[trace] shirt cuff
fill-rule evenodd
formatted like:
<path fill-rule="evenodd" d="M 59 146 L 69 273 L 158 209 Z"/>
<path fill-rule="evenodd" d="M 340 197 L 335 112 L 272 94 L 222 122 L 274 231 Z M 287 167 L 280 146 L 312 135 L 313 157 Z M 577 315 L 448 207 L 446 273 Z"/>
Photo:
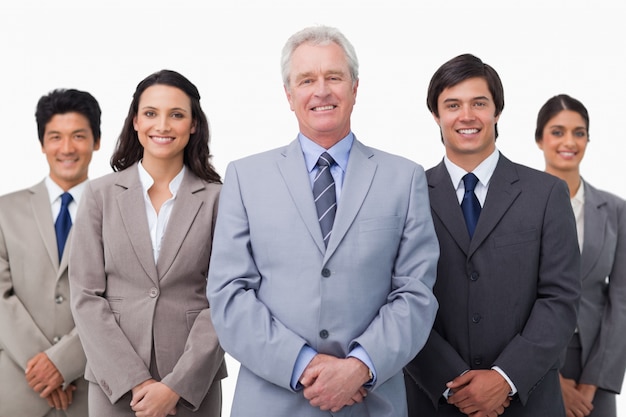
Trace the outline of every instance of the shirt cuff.
<path fill-rule="evenodd" d="M 290 385 L 294 391 L 300 390 L 304 387 L 298 382 L 302 374 L 308 365 L 317 353 L 314 349 L 307 345 L 304 345 L 301 349 L 296 360 L 292 374 Z"/>
<path fill-rule="evenodd" d="M 349 352 L 348 357 L 354 357 L 358 359 L 366 365 L 369 369 L 373 378 L 363 386 L 369 387 L 374 386 L 376 382 L 376 371 L 374 367 L 371 359 L 363 347 L 359 345 L 357 345 Z"/>
<path fill-rule="evenodd" d="M 497 366 L 494 366 L 490 369 L 494 370 L 500 374 L 506 381 L 509 385 L 511 389 L 509 396 L 514 396 L 517 392 L 517 388 L 506 374 L 501 368 Z"/>

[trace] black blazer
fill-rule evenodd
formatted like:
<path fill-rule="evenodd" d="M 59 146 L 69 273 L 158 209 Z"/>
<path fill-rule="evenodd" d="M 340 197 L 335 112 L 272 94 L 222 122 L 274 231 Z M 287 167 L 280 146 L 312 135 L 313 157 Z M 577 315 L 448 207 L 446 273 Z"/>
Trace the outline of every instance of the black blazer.
<path fill-rule="evenodd" d="M 567 344 L 575 328 L 580 290 L 580 255 L 577 242 L 575 221 L 566 184 L 555 177 L 512 162 L 500 155 L 473 238 L 470 242 L 463 216 L 448 172 L 443 162 L 427 171 L 431 208 L 441 251 L 434 291 L 440 305 L 435 323 L 426 346 L 405 369 L 418 386 L 407 400 L 421 409 L 424 415 L 464 415 L 454 406 L 440 404 L 446 383 L 467 370 L 500 367 L 516 386 L 518 393 L 506 412 L 506 416 L 564 416 L 557 369 L 559 355 Z"/>

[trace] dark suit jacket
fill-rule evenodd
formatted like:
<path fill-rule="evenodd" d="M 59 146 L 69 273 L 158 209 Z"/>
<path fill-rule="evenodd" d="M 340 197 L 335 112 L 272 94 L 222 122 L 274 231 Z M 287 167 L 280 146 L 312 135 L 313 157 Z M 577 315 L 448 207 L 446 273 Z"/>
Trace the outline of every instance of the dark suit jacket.
<path fill-rule="evenodd" d="M 575 222 L 566 184 L 553 176 L 513 163 L 500 154 L 474 236 L 470 241 L 459 204 L 447 170 L 443 162 L 427 172 L 432 213 L 441 249 L 437 279 L 434 289 L 440 307 L 427 345 L 405 369 L 420 389 L 409 389 L 409 402 L 422 410 L 422 416 L 440 415 L 461 416 L 457 408 L 442 401 L 445 384 L 468 369 L 487 369 L 497 365 L 508 375 L 518 390 L 518 394 L 506 412 L 506 416 L 564 416 L 557 370 L 559 354 L 567 344 L 575 327 L 580 288 L 580 257 L 577 243 Z"/>
<path fill-rule="evenodd" d="M 614 195 L 597 189 L 583 181 L 585 189 L 584 226 L 585 231 L 582 254 L 582 293 L 578 323 L 579 334 L 581 342 L 583 370 L 578 382 L 596 385 L 605 390 L 619 393 L 622 386 L 626 364 L 626 290 L 626 223 L 626 202 Z"/>

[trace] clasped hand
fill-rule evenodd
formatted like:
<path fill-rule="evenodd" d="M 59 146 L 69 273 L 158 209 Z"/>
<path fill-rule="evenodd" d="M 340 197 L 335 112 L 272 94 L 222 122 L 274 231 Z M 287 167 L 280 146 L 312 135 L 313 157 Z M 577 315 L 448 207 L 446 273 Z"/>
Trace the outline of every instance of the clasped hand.
<path fill-rule="evenodd" d="M 504 411 L 510 404 L 510 398 L 508 397 L 511 388 L 505 379 L 496 370 L 471 370 L 459 376 L 447 384 L 453 394 L 448 399 L 448 403 L 455 405 L 463 413 L 469 416 L 476 417 L 495 417 L 504 413 Z"/>
<path fill-rule="evenodd" d="M 362 402 L 367 395 L 367 391 L 363 386 L 369 379 L 369 371 L 366 365 L 358 359 L 351 357 L 343 359 L 323 354 L 317 354 L 305 369 L 299 381 L 305 387 L 303 394 L 312 406 L 317 407 L 324 411 L 336 412 L 347 406 Z"/>
<path fill-rule="evenodd" d="M 66 410 L 72 402 L 73 393 L 77 387 L 70 384 L 64 391 L 61 386 L 65 380 L 55 365 L 49 358 L 45 352 L 40 352 L 28 361 L 25 371 L 25 377 L 29 385 L 35 392 L 39 393 L 41 398 L 45 398 L 51 408 L 62 410 Z"/>

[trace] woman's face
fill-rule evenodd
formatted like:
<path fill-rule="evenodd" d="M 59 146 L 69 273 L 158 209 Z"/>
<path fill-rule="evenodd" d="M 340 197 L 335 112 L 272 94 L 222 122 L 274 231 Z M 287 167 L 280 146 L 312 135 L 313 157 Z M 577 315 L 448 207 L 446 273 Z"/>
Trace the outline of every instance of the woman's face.
<path fill-rule="evenodd" d="M 543 151 L 546 164 L 546 171 L 556 174 L 571 171 L 578 171 L 581 162 L 584 156 L 587 144 L 589 140 L 586 123 L 582 116 L 577 112 L 569 110 L 562 110 L 547 122 L 544 127 L 542 137 L 537 143 L 539 148 Z"/>
<path fill-rule="evenodd" d="M 148 88 L 141 94 L 138 107 L 138 112 L 133 121 L 134 128 L 137 132 L 139 140 L 144 149 L 144 162 L 155 162 L 159 160 L 169 162 L 182 163 L 184 158 L 184 150 L 189 141 L 190 135 L 195 132 L 195 123 L 193 119 L 190 98 L 181 90 L 172 86 L 156 84 Z"/>

